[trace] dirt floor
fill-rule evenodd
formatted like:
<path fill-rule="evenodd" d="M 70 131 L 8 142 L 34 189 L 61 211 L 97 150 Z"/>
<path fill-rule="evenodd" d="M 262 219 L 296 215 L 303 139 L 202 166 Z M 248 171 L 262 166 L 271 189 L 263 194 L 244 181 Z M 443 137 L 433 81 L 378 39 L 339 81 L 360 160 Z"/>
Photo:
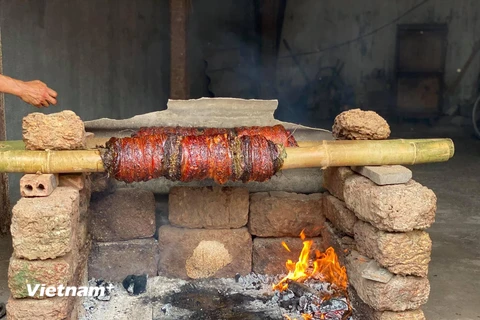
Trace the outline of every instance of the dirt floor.
<path fill-rule="evenodd" d="M 458 128 L 432 128 L 422 125 L 403 125 L 399 127 L 393 127 L 392 136 L 405 138 L 436 137 L 453 137 L 456 148 L 456 153 L 453 159 L 445 163 L 412 166 L 414 179 L 433 190 L 438 198 L 438 207 L 435 224 L 429 229 L 433 242 L 433 251 L 429 274 L 431 285 L 431 292 L 429 302 L 422 308 L 426 315 L 427 319 L 438 320 L 480 320 L 480 312 L 480 253 L 480 141 L 467 134 L 459 134 Z M 7 237 L 0 237 L 0 302 L 6 301 L 8 296 L 7 279 L 8 260 L 11 253 L 11 240 Z"/>

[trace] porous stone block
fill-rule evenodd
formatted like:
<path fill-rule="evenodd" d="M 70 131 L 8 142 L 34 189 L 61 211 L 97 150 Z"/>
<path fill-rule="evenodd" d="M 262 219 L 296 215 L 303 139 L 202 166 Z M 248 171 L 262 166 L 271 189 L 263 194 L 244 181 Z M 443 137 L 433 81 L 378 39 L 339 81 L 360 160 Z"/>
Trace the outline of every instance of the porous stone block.
<path fill-rule="evenodd" d="M 351 285 L 348 290 L 351 304 L 354 311 L 354 315 L 355 319 L 364 320 L 425 320 L 425 317 L 423 313 L 420 309 L 415 310 L 411 310 L 399 312 L 387 311 L 376 311 L 371 307 L 361 300 L 354 288 Z"/>
<path fill-rule="evenodd" d="M 91 186 L 90 175 L 85 173 L 74 173 L 70 174 L 59 174 L 59 186 L 70 187 L 79 190 L 80 198 L 80 220 L 84 220 L 87 215 L 86 215 L 90 201 L 91 197 Z"/>
<path fill-rule="evenodd" d="M 356 244 L 354 239 L 349 236 L 342 236 L 341 232 L 335 229 L 330 222 L 326 221 L 325 224 L 325 228 L 322 229 L 321 236 L 323 240 L 324 245 L 322 246 L 325 248 L 332 247 L 335 251 L 342 265 L 345 265 L 345 258 L 351 251 L 355 249 Z"/>
<path fill-rule="evenodd" d="M 427 302 L 430 290 L 429 282 L 427 278 L 395 275 L 389 282 L 383 283 L 366 279 L 362 275 L 363 270 L 368 266 L 370 259 L 354 251 L 352 253 L 346 257 L 346 265 L 349 281 L 363 301 L 377 311 L 395 311 L 397 312 L 417 309 Z"/>
<path fill-rule="evenodd" d="M 278 238 L 262 238 L 256 237 L 253 242 L 253 271 L 256 273 L 274 275 L 289 273 L 285 265 L 287 260 L 298 261 L 299 256 L 303 248 L 303 241 L 299 238 L 288 237 Z M 317 249 L 323 252 L 324 250 L 322 237 L 308 238 L 313 242 L 312 250 Z M 290 250 L 289 252 L 282 244 L 283 241 L 286 244 Z"/>
<path fill-rule="evenodd" d="M 250 211 L 248 227 L 251 234 L 262 237 L 286 237 L 290 236 L 297 237 L 303 229 L 307 237 L 314 237 L 319 235 L 324 225 L 325 218 L 322 212 L 323 202 L 323 195 L 318 193 L 309 195 L 276 191 L 274 192 L 264 192 L 251 194 L 250 199 Z"/>
<path fill-rule="evenodd" d="M 417 230 L 404 233 L 395 233 L 382 231 L 377 229 L 368 223 L 359 220 L 355 225 L 355 237 L 357 244 L 358 251 L 362 254 L 374 259 L 393 273 L 403 275 L 414 275 L 423 277 L 427 276 L 432 247 L 432 242 L 427 232 Z"/>
<path fill-rule="evenodd" d="M 332 133 L 335 138 L 341 140 L 378 140 L 387 139 L 391 132 L 388 123 L 379 115 L 373 111 L 365 111 L 358 109 L 353 109 L 340 113 L 335 119 L 332 129 Z"/>
<path fill-rule="evenodd" d="M 119 189 L 114 193 L 91 201 L 89 211 L 89 230 L 94 240 L 107 242 L 114 241 L 127 240 L 152 237 L 155 232 L 155 199 L 153 193 L 146 190 L 125 188 Z"/>
<path fill-rule="evenodd" d="M 328 190 L 332 195 L 339 199 L 344 201 L 344 187 L 346 179 L 351 176 L 356 174 L 348 167 L 327 167 L 323 172 L 323 184 L 324 188 Z"/>
<path fill-rule="evenodd" d="M 324 207 L 323 211 L 326 217 L 332 224 L 335 228 L 353 237 L 354 231 L 354 226 L 358 219 L 355 215 L 351 210 L 347 208 L 346 204 L 342 201 L 331 195 L 326 194 L 324 198 Z"/>
<path fill-rule="evenodd" d="M 85 188 L 86 180 L 86 174 L 84 173 L 70 173 L 66 174 L 59 174 L 58 178 L 59 180 L 59 186 L 71 187 L 80 191 L 81 190 Z"/>
<path fill-rule="evenodd" d="M 160 226 L 158 233 L 158 237 L 160 253 L 159 270 L 159 275 L 176 278 L 186 279 L 193 278 L 212 278 L 233 277 L 238 273 L 244 275 L 252 271 L 252 240 L 247 228 L 233 229 L 193 229 L 179 228 L 171 226 Z"/>
<path fill-rule="evenodd" d="M 58 179 L 57 175 L 53 174 L 25 174 L 20 180 L 20 192 L 22 197 L 45 197 L 50 195 L 58 185 Z"/>
<path fill-rule="evenodd" d="M 37 260 L 31 261 L 12 257 L 10 261 L 8 273 L 8 285 L 13 298 L 48 298 L 45 296 L 40 296 L 40 288 L 33 297 L 29 293 L 29 284 L 30 290 L 34 290 L 36 285 L 54 286 L 56 287 L 60 285 L 66 286 L 72 283 L 77 264 L 78 254 L 73 253 L 69 253 L 61 258 L 42 260 Z"/>
<path fill-rule="evenodd" d="M 415 229 L 425 229 L 431 226 L 435 219 L 436 205 L 436 197 L 433 191 L 412 180 L 405 184 L 380 186 L 362 176 L 356 175 L 346 179 L 344 194 L 347 207 L 353 211 L 362 220 L 369 222 L 380 230 L 404 232 L 411 231 Z"/>
<path fill-rule="evenodd" d="M 7 320 L 30 320 L 34 319 L 49 320 L 54 320 L 77 319 L 76 315 L 73 314 L 73 310 L 75 302 L 75 297 L 70 296 L 68 297 L 56 297 L 45 299 L 32 299 L 28 298 L 22 299 L 15 299 L 10 297 L 7 303 Z"/>
<path fill-rule="evenodd" d="M 351 167 L 352 170 L 368 178 L 372 181 L 379 185 L 401 184 L 406 183 L 412 178 L 412 171 L 404 166 L 398 165 L 384 165 L 382 166 L 355 166 Z"/>
<path fill-rule="evenodd" d="M 248 223 L 249 201 L 249 194 L 248 189 L 244 188 L 224 187 L 175 187 L 171 189 L 169 196 L 169 220 L 172 225 L 190 228 L 210 228 L 214 229 L 231 228 L 239 228 L 244 226 Z"/>
<path fill-rule="evenodd" d="M 57 150 L 84 149 L 86 145 L 84 122 L 72 111 L 66 110 L 58 113 L 48 114 L 40 113 L 32 113 L 23 118 L 22 126 L 23 132 L 23 140 L 27 150 Z"/>
<path fill-rule="evenodd" d="M 21 198 L 14 207 L 13 212 L 11 228 L 13 248 L 15 257 L 32 260 L 39 259 L 52 259 L 64 255 L 72 250 L 76 246 L 73 242 L 74 235 L 78 226 L 79 216 L 79 191 L 72 188 L 66 187 L 57 187 L 51 195 L 47 197 L 33 198 Z"/>
<path fill-rule="evenodd" d="M 158 244 L 156 240 L 152 238 L 150 239 L 139 239 L 126 241 L 110 242 L 99 242 L 93 243 L 88 262 L 88 274 L 89 278 L 101 279 L 109 281 L 121 282 L 128 275 L 135 274 L 133 275 L 146 274 L 149 276 L 157 276 L 158 252 Z"/>
<path fill-rule="evenodd" d="M 374 312 L 373 315 L 373 320 L 426 320 L 425 316 L 422 310 L 418 309 L 416 310 L 407 311 L 401 312 L 394 312 L 390 311 L 378 312 Z"/>

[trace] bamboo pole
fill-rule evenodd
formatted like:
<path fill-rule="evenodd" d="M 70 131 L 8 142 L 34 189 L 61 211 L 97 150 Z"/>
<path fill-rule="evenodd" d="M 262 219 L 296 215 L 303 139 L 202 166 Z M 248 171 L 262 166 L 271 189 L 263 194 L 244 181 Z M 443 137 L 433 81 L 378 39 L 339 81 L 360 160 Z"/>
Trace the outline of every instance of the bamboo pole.
<path fill-rule="evenodd" d="M 319 141 L 314 145 L 307 147 L 285 147 L 286 155 L 282 169 L 337 166 L 378 165 L 399 164 L 409 165 L 414 164 L 446 161 L 454 155 L 454 146 L 451 139 L 422 139 L 408 140 L 400 139 L 398 140 L 365 140 L 355 141 L 343 140 Z M 0 172 L 43 173 L 96 172 L 105 171 L 100 154 L 98 149 L 84 150 L 46 151 L 35 151 L 25 150 L 22 141 L 6 141 L 0 143 Z"/>
<path fill-rule="evenodd" d="M 287 157 L 284 160 L 283 169 L 314 167 L 345 166 L 378 165 L 391 165 L 395 164 L 404 165 L 446 161 L 454 155 L 454 145 L 452 139 L 412 139 L 410 140 L 400 139 L 394 140 L 334 140 L 330 141 L 326 140 L 319 142 L 319 144 L 306 147 L 292 148 L 286 148 Z"/>
<path fill-rule="evenodd" d="M 104 171 L 103 162 L 101 158 L 99 150 L 82 150 L 48 151 L 36 151 L 26 150 L 22 141 L 2 141 L 0 144 L 0 172 L 35 173 L 64 173 L 87 172 L 100 172 Z"/>

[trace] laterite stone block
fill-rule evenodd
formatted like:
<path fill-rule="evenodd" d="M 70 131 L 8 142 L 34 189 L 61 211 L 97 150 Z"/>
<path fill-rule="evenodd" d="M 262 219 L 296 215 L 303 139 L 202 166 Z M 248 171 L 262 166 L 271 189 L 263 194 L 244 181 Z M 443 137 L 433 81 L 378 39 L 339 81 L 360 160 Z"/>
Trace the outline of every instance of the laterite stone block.
<path fill-rule="evenodd" d="M 324 200 L 324 213 L 326 217 L 332 224 L 335 228 L 353 237 L 354 231 L 354 226 L 358 219 L 355 215 L 351 210 L 347 208 L 346 204 L 342 201 L 331 195 L 326 194 Z"/>
<path fill-rule="evenodd" d="M 58 176 L 54 174 L 25 174 L 20 180 L 20 192 L 22 197 L 45 197 L 50 195 L 55 189 L 58 185 Z"/>
<path fill-rule="evenodd" d="M 323 206 L 323 195 L 319 193 L 309 195 L 276 191 L 270 192 L 263 192 L 251 194 L 250 199 L 250 210 L 248 226 L 251 234 L 261 237 L 298 237 L 303 229 L 307 237 L 314 237 L 320 234 L 325 222 L 325 217 L 322 212 Z"/>
<path fill-rule="evenodd" d="M 35 198 L 23 198 L 19 200 L 12 210 L 13 212 L 11 228 L 13 249 L 14 248 L 14 257 L 31 260 L 42 259 L 51 259 L 62 256 L 71 251 L 75 246 L 73 241 L 74 235 L 77 231 L 79 216 L 79 191 L 68 187 L 57 187 L 51 195 L 47 197 Z"/>
<path fill-rule="evenodd" d="M 103 279 L 109 281 L 121 282 L 127 275 L 136 274 L 134 275 L 145 274 L 151 277 L 157 275 L 158 259 L 158 242 L 154 239 L 138 239 L 134 240 L 113 242 L 97 242 L 93 244 L 88 259 L 88 274 L 89 278 Z M 171 248 L 175 251 L 177 248 Z"/>
<path fill-rule="evenodd" d="M 28 285 L 33 289 L 36 285 L 55 286 L 62 285 L 66 286 L 72 283 L 77 264 L 78 254 L 70 253 L 62 257 L 53 259 L 30 261 L 13 257 L 11 258 L 8 273 L 8 285 L 13 298 L 38 298 L 36 299 L 47 298 L 40 296 L 40 289 L 34 296 L 30 296 L 28 290 Z"/>
<path fill-rule="evenodd" d="M 348 167 L 327 167 L 323 172 L 323 184 L 324 188 L 328 190 L 332 195 L 341 200 L 345 200 L 344 196 L 344 192 L 345 182 L 347 178 L 356 174 Z"/>
<path fill-rule="evenodd" d="M 395 312 L 389 311 L 379 312 L 375 312 L 373 315 L 373 320 L 426 320 L 426 318 L 422 310 L 418 309 L 419 310 L 415 310 L 400 312 Z"/>
<path fill-rule="evenodd" d="M 395 274 L 406 275 L 414 275 L 424 277 L 428 275 L 428 265 L 431 258 L 432 242 L 427 232 L 416 230 L 404 233 L 380 231 L 368 223 L 359 221 L 355 225 L 355 237 L 357 244 L 358 251 L 362 254 L 374 259 L 391 272 Z"/>
<path fill-rule="evenodd" d="M 247 228 L 233 229 L 194 229 L 178 228 L 170 226 L 161 226 L 158 231 L 159 237 L 160 260 L 159 263 L 159 274 L 164 276 L 185 279 L 234 277 L 238 273 L 244 275 L 250 273 L 252 269 L 252 240 Z"/>
<path fill-rule="evenodd" d="M 194 228 L 220 229 L 225 228 L 239 228 L 244 226 L 248 223 L 249 201 L 249 192 L 247 188 L 224 187 L 175 187 L 170 190 L 169 197 L 169 220 L 172 225 L 181 227 Z"/>
<path fill-rule="evenodd" d="M 420 277 L 395 275 L 388 283 L 383 283 L 366 279 L 362 275 L 363 270 L 369 265 L 370 259 L 354 251 L 346 257 L 346 265 L 349 281 L 363 301 L 377 311 L 391 311 L 400 312 L 417 309 L 427 302 L 430 290 L 430 285 L 428 279 Z"/>
<path fill-rule="evenodd" d="M 58 150 L 85 149 L 86 145 L 84 122 L 72 111 L 66 110 L 61 112 L 52 114 L 32 113 L 23 118 L 22 126 L 23 132 L 23 139 L 27 150 Z"/>
<path fill-rule="evenodd" d="M 153 193 L 147 190 L 137 189 L 126 188 L 119 189 L 114 193 L 91 201 L 89 212 L 89 230 L 94 240 L 108 242 L 153 237 L 155 230 L 155 199 Z"/>
<path fill-rule="evenodd" d="M 86 174 L 84 173 L 72 173 L 70 174 L 61 174 L 57 177 L 59 177 L 59 186 L 70 187 L 71 187 L 79 191 L 83 189 L 84 189 L 86 182 Z"/>
<path fill-rule="evenodd" d="M 11 296 L 7 303 L 7 320 L 31 320 L 35 319 L 44 320 L 70 320 L 77 319 L 76 315 L 73 314 L 73 310 L 75 302 L 75 297 L 69 296 L 71 297 L 55 297 L 41 300 L 28 298 L 22 299 L 14 299 Z"/>
<path fill-rule="evenodd" d="M 358 218 L 364 221 L 369 222 L 378 229 L 386 231 L 403 232 L 411 231 L 415 229 L 422 230 L 431 226 L 435 219 L 436 205 L 436 197 L 433 191 L 412 180 L 405 184 L 379 186 L 363 176 L 356 175 L 346 179 L 344 194 L 347 207 L 354 212 Z"/>

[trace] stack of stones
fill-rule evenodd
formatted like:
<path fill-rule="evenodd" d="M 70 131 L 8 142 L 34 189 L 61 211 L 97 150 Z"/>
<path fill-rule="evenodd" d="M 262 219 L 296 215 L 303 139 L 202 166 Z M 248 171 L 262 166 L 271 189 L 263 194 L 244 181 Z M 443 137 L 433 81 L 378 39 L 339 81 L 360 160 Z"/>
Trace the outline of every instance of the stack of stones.
<path fill-rule="evenodd" d="M 94 241 L 89 261 L 89 277 L 111 281 L 121 281 L 127 276 L 133 274 L 161 275 L 172 278 L 188 279 L 234 277 L 238 274 L 245 275 L 251 272 L 274 275 L 284 273 L 286 259 L 297 260 L 303 245 L 299 235 L 303 229 L 309 238 L 313 237 L 317 248 L 323 249 L 320 236 L 326 219 L 321 212 L 323 204 L 323 195 L 319 193 L 309 195 L 276 191 L 250 194 L 245 187 L 173 187 L 168 196 L 168 202 L 157 199 L 157 208 L 158 242 L 152 238 L 155 230 L 155 202 L 153 194 L 149 191 L 131 188 L 106 191 L 108 179 L 98 180 L 96 176 L 92 178 L 93 190 L 90 212 L 89 230 Z M 292 252 L 282 247 L 281 241 L 286 241 Z"/>
<path fill-rule="evenodd" d="M 154 236 L 156 227 L 155 218 L 155 198 L 153 193 L 147 190 L 123 188 L 116 189 L 113 181 L 102 174 L 92 174 L 92 198 L 89 210 L 89 231 L 93 241 L 92 249 L 88 265 L 88 272 L 89 278 L 119 282 L 123 281 L 126 276 L 144 274 L 151 276 L 157 276 L 158 250 L 158 245 Z"/>
<path fill-rule="evenodd" d="M 403 166 L 367 166 L 365 167 L 351 167 L 327 168 L 324 172 L 324 186 L 328 191 L 324 200 L 324 210 L 327 220 L 323 235 L 326 245 L 332 245 L 341 256 L 341 260 L 346 264 L 352 296 L 357 316 L 362 319 L 385 320 L 407 319 L 412 320 L 426 319 L 419 308 L 428 301 L 430 286 L 427 277 L 432 245 L 429 235 L 425 230 L 434 222 L 436 209 L 436 196 L 431 190 L 412 180 L 412 172 Z M 357 110 L 352 110 L 337 116 L 333 130 L 334 136 L 338 139 L 386 139 L 390 132 L 388 125 L 384 120 L 374 113 Z"/>
<path fill-rule="evenodd" d="M 420 320 L 425 319 L 420 307 L 427 302 L 430 288 L 427 276 L 432 246 L 428 233 L 424 231 L 434 222 L 436 207 L 436 197 L 432 191 L 411 179 L 411 171 L 401 166 L 383 166 L 354 168 L 359 174 L 347 167 L 329 168 L 324 172 L 324 184 L 329 193 L 325 195 L 324 210 L 327 220 L 323 235 L 326 242 L 342 254 L 342 260 L 346 265 L 353 296 L 360 304 L 357 309 L 364 312 L 363 319 L 387 320 L 402 319 Z"/>
<path fill-rule="evenodd" d="M 321 194 L 308 195 L 275 191 L 249 194 L 247 188 L 217 187 L 173 187 L 169 195 L 169 224 L 159 227 L 158 237 L 160 253 L 159 274 L 165 276 L 185 279 L 213 277 L 233 277 L 237 274 L 245 275 L 253 271 L 264 274 L 277 274 L 285 272 L 285 262 L 289 259 L 296 260 L 303 244 L 298 237 L 303 228 L 308 237 L 317 237 L 321 232 L 325 218 L 320 212 L 323 198 Z M 291 247 L 291 253 L 281 246 L 282 239 Z M 319 246 L 320 239 L 314 238 Z"/>
<path fill-rule="evenodd" d="M 87 212 L 90 199 L 90 185 L 89 178 L 85 173 L 56 175 L 50 174 L 26 174 L 21 178 L 20 187 L 22 197 L 14 207 L 11 228 L 14 252 L 9 264 L 8 280 L 11 296 L 7 304 L 7 320 L 53 319 L 77 319 L 80 309 L 80 300 L 73 296 L 67 296 L 51 291 L 42 296 L 40 287 L 32 297 L 29 293 L 28 284 L 33 289 L 37 287 L 81 286 L 86 284 L 86 268 L 90 247 L 87 231 Z M 28 115 L 23 122 L 23 137 L 27 150 L 64 150 L 85 148 L 85 133 L 83 122 L 72 112 L 67 111 L 47 116 L 39 113 Z"/>

